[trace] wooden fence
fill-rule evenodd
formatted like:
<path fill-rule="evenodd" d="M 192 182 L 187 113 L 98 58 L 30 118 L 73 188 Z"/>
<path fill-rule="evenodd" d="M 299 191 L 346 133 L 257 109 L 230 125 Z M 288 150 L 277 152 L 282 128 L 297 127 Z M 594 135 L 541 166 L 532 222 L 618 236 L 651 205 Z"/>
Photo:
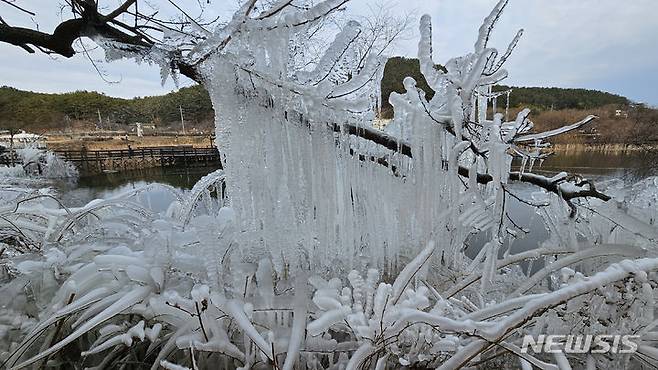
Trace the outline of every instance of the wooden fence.
<path fill-rule="evenodd" d="M 101 172 L 114 171 L 165 166 L 221 166 L 219 152 L 216 147 L 197 148 L 185 146 L 178 146 L 174 147 L 146 147 L 131 149 L 107 150 L 58 150 L 54 152 L 71 162 L 83 173 L 90 174 Z"/>

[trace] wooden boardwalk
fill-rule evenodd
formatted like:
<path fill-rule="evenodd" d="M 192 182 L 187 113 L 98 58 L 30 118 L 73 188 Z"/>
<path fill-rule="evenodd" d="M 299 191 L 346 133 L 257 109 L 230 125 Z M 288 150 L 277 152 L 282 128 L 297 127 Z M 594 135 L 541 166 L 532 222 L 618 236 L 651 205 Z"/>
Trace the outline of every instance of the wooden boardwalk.
<path fill-rule="evenodd" d="M 221 166 L 219 152 L 216 147 L 197 148 L 184 146 L 175 146 L 171 147 L 144 147 L 132 149 L 108 150 L 56 150 L 55 152 L 63 158 L 75 164 L 81 173 L 90 174 L 103 172 L 155 167 L 176 166 Z"/>

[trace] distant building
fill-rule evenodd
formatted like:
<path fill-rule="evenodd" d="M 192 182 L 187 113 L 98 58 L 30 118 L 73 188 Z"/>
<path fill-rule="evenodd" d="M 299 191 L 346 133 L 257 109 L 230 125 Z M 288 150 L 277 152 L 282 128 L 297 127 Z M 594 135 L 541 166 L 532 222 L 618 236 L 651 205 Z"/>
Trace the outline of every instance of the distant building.
<path fill-rule="evenodd" d="M 628 113 L 625 111 L 620 109 L 616 109 L 618 110 L 615 110 L 615 117 L 619 117 L 628 118 Z"/>
<path fill-rule="evenodd" d="M 45 146 L 44 142 L 45 138 L 43 136 L 22 131 L 13 135 L 13 140 L 10 132 L 4 132 L 0 133 L 0 145 L 7 148 L 11 146 L 12 140 L 14 148 L 21 148 L 25 147 L 29 145 L 35 145 L 40 148 L 44 148 Z"/>

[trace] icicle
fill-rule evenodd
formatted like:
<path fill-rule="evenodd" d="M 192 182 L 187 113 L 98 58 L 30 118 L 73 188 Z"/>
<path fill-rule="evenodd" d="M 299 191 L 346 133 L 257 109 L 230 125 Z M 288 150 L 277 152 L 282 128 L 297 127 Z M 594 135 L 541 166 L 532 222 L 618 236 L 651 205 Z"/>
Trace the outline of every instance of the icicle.
<path fill-rule="evenodd" d="M 497 94 L 492 97 L 492 113 L 495 117 L 495 115 L 497 112 L 497 100 L 498 96 Z M 490 85 L 489 90 L 490 95 L 492 87 Z"/>
<path fill-rule="evenodd" d="M 483 263 L 483 275 L 481 283 L 481 293 L 484 297 L 490 289 L 495 280 L 496 272 L 496 263 L 498 259 L 498 251 L 501 245 L 497 238 L 495 238 L 483 247 L 486 253 L 485 259 Z"/>
<path fill-rule="evenodd" d="M 506 99 L 505 116 L 505 121 L 508 121 L 509 119 L 509 114 L 510 100 L 510 96 L 511 90 L 509 90 L 506 94 Z"/>

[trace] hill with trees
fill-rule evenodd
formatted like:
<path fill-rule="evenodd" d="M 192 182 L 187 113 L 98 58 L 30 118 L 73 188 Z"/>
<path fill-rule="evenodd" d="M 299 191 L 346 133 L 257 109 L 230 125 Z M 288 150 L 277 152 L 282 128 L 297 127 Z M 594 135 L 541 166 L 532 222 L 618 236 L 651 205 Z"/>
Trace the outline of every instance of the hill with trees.
<path fill-rule="evenodd" d="M 137 122 L 147 123 L 165 127 L 180 120 L 180 106 L 184 111 L 185 120 L 193 126 L 212 122 L 213 110 L 208 94 L 200 85 L 182 88 L 178 91 L 161 96 L 141 97 L 130 99 L 115 98 L 97 92 L 81 91 L 59 94 L 34 93 L 9 87 L 0 87 L 0 129 L 22 128 L 33 130 L 64 130 L 79 123 L 98 124 L 100 115 L 102 122 L 101 126 L 106 129 L 120 129 Z"/>
<path fill-rule="evenodd" d="M 93 128 L 98 126 L 99 112 L 102 119 L 102 128 L 122 130 L 137 122 L 154 125 L 165 130 L 180 123 L 179 106 L 183 108 L 186 123 L 189 127 L 210 128 L 213 124 L 213 111 L 209 96 L 202 86 L 182 87 L 179 91 L 160 96 L 140 97 L 129 99 L 111 97 L 97 92 L 81 91 L 59 94 L 34 93 L 9 87 L 0 87 L 0 129 L 13 129 L 20 128 L 37 132 L 50 131 L 63 131 L 76 127 Z M 511 114 L 526 106 L 533 109 L 533 116 L 538 128 L 547 128 L 590 113 L 598 114 L 602 118 L 597 125 L 605 141 L 622 140 L 619 131 L 636 132 L 639 125 L 652 132 L 646 137 L 656 137 L 654 126 L 658 126 L 655 111 L 644 107 L 640 119 L 635 119 L 637 108 L 629 99 L 618 95 L 594 90 L 556 88 L 495 86 L 496 91 L 513 89 L 510 99 Z M 389 59 L 385 67 L 381 88 L 382 98 L 382 118 L 392 117 L 392 108 L 387 101 L 391 92 L 404 92 L 403 80 L 407 75 L 417 80 L 417 86 L 430 96 L 434 94 L 420 72 L 418 59 L 394 57 Z M 623 117 L 614 117 L 615 110 L 623 110 Z M 620 125 L 627 129 L 618 130 Z M 444 68 L 437 64 L 436 69 Z"/>
<path fill-rule="evenodd" d="M 539 108 L 543 110 L 582 109 L 593 109 L 608 105 L 629 106 L 632 102 L 625 97 L 602 91 L 574 88 L 538 87 L 514 87 L 501 85 L 495 87 L 493 91 L 501 91 L 512 89 L 510 96 L 510 106 L 514 107 L 527 106 Z"/>
<path fill-rule="evenodd" d="M 625 97 L 606 92 L 584 89 L 545 87 L 513 87 L 501 85 L 494 87 L 495 91 L 513 90 L 510 96 L 510 107 L 516 107 L 527 106 L 532 107 L 535 111 L 539 110 L 586 109 L 592 109 L 610 105 L 628 106 L 632 102 Z M 430 98 L 434 93 L 429 87 L 420 71 L 419 62 L 416 58 L 394 57 L 389 59 L 385 67 L 381 90 L 382 94 L 382 111 L 384 117 L 392 117 L 392 107 L 388 102 L 388 98 L 391 92 L 404 93 L 403 80 L 405 76 L 413 77 L 417 83 L 417 87 L 423 90 Z M 437 65 L 436 69 L 443 69 L 442 65 Z"/>

